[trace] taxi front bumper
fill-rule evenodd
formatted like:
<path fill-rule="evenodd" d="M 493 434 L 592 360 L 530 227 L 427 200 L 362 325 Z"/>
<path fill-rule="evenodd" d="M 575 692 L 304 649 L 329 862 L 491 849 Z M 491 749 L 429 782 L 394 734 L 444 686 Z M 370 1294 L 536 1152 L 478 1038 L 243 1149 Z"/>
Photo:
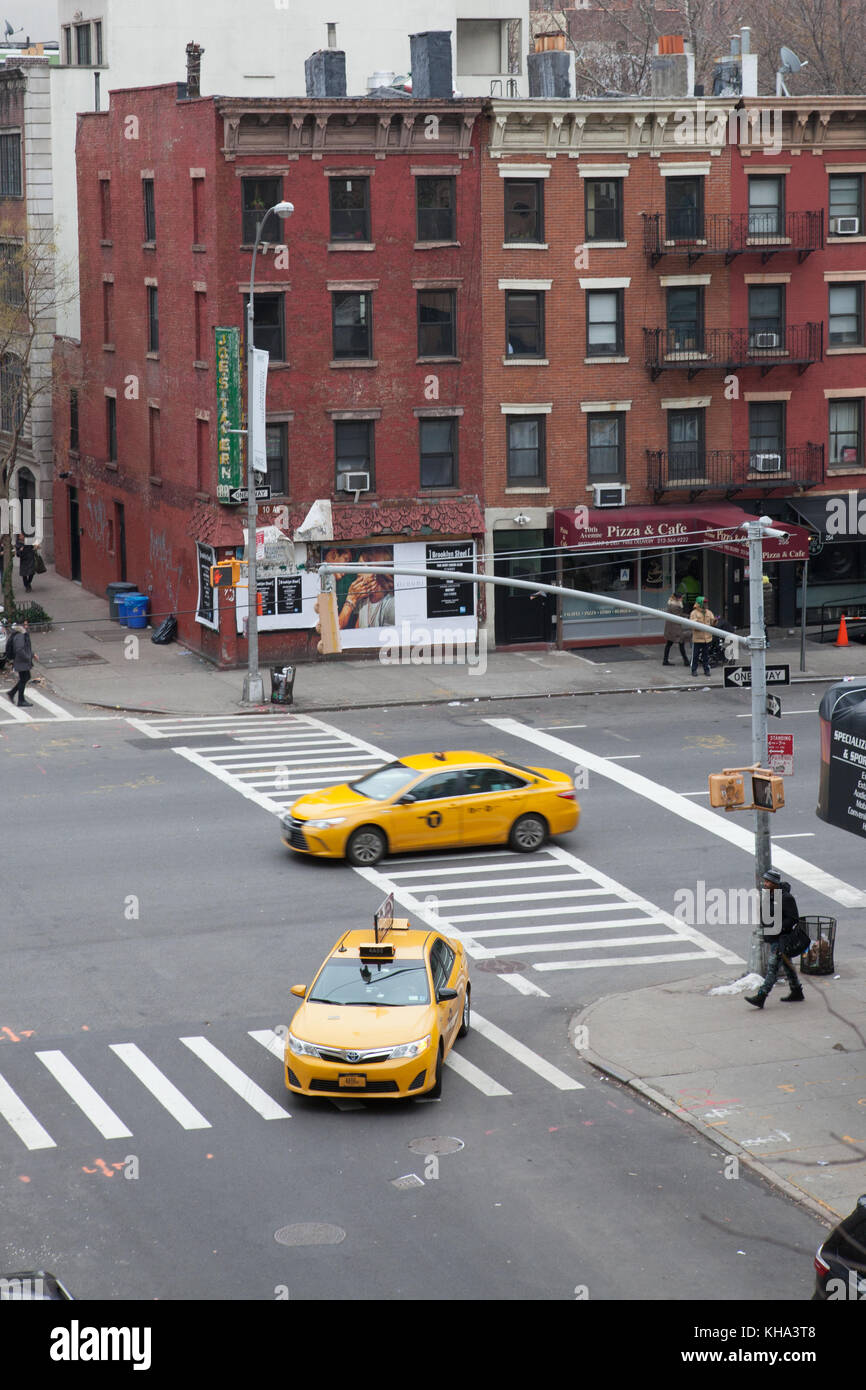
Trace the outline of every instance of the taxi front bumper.
<path fill-rule="evenodd" d="M 304 1095 L 337 1098 L 373 1096 L 377 1098 L 396 1099 L 417 1095 L 434 1086 L 437 1050 L 432 1043 L 424 1052 L 413 1058 L 387 1059 L 379 1062 L 362 1059 L 355 1063 L 343 1060 L 298 1056 L 287 1047 L 285 1054 L 285 1083 L 288 1090 Z"/>
<path fill-rule="evenodd" d="M 287 847 L 299 853 L 329 857 L 343 857 L 346 837 L 346 829 L 344 825 L 329 827 L 320 827 L 310 828 L 310 823 L 288 815 L 281 817 L 282 840 Z"/>

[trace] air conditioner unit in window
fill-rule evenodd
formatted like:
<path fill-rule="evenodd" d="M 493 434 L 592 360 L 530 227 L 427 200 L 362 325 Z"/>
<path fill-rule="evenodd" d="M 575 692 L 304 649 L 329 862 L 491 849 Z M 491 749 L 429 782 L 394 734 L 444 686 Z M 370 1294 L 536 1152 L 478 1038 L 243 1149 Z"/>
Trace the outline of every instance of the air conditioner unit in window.
<path fill-rule="evenodd" d="M 625 505 L 626 499 L 626 486 L 619 484 L 615 485 L 593 484 L 594 504 L 597 508 L 607 507 L 620 507 Z"/>
<path fill-rule="evenodd" d="M 751 456 L 751 467 L 753 471 L 768 473 L 781 471 L 782 467 L 782 456 L 778 453 L 758 453 Z"/>
<path fill-rule="evenodd" d="M 853 216 L 841 216 L 839 217 L 831 218 L 829 224 L 831 234 L 842 235 L 849 235 L 858 234 L 860 230 L 860 221 L 859 217 Z"/>
<path fill-rule="evenodd" d="M 347 492 L 364 492 L 370 490 L 370 476 L 368 472 L 347 472 L 338 475 L 338 489 Z"/>
<path fill-rule="evenodd" d="M 755 333 L 752 340 L 752 346 L 757 349 L 766 348 L 779 348 L 781 341 L 781 335 L 777 332 L 768 331 Z"/>

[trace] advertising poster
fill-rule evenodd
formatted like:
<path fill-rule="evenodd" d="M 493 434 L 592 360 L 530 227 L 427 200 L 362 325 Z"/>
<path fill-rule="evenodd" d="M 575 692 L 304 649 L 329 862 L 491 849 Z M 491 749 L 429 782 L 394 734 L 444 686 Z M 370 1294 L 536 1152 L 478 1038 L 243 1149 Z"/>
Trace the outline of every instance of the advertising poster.
<path fill-rule="evenodd" d="M 427 617 L 446 619 L 473 615 L 475 586 L 471 583 L 462 584 L 454 580 L 444 580 L 440 582 L 427 578 Z M 446 544 L 427 544 L 426 550 L 425 568 L 471 572 L 474 567 L 474 542 L 468 541 Z"/>
<path fill-rule="evenodd" d="M 241 427 L 240 392 L 240 333 L 237 327 L 219 328 L 215 328 L 215 345 L 217 400 L 217 500 L 228 503 L 232 489 L 237 489 L 241 483 L 241 436 L 237 432 Z"/>

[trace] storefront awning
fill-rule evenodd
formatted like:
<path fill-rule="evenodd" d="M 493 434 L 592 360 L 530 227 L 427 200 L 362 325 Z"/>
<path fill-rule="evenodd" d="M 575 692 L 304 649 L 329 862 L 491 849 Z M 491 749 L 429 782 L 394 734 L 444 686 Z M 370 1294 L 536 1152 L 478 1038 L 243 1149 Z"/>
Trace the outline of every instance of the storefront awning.
<path fill-rule="evenodd" d="M 755 516 L 730 503 L 671 506 L 642 506 L 615 508 L 591 508 L 557 509 L 554 513 L 555 544 L 569 549 L 595 553 L 640 549 L 696 548 L 702 546 L 743 558 L 748 558 L 748 544 L 740 528 L 743 523 L 754 520 Z M 807 559 L 809 531 L 800 525 L 773 523 L 788 533 L 788 540 L 766 539 L 763 544 L 764 563 Z"/>
<path fill-rule="evenodd" d="M 840 493 L 817 495 L 787 499 L 788 506 L 815 532 L 823 537 L 833 539 L 855 539 L 866 535 L 866 491 L 848 490 Z"/>

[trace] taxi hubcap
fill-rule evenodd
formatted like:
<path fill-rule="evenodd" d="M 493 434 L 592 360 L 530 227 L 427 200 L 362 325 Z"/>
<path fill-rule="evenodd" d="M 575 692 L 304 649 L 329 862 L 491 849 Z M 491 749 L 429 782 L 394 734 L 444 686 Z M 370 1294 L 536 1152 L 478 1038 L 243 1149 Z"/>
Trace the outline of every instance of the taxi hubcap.
<path fill-rule="evenodd" d="M 379 837 L 369 833 L 358 836 L 353 843 L 353 851 L 357 859 L 363 862 L 375 862 L 381 855 L 381 843 Z"/>
<path fill-rule="evenodd" d="M 539 822 L 530 821 L 520 825 L 517 829 L 516 834 L 517 841 L 520 845 L 527 848 L 534 848 L 541 844 L 543 837 L 543 830 Z"/>

